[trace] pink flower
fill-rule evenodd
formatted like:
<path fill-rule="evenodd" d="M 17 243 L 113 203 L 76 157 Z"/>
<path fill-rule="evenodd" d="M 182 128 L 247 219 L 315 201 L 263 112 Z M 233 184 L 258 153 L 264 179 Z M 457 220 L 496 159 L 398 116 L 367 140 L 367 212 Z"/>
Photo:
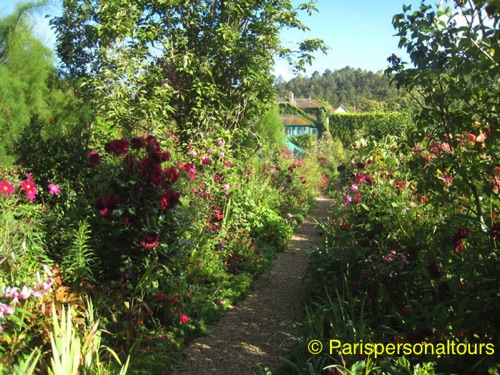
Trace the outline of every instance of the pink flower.
<path fill-rule="evenodd" d="M 220 306 L 224 306 L 224 301 L 223 301 L 219 299 L 218 302 L 218 303 Z"/>
<path fill-rule="evenodd" d="M 229 161 L 225 161 L 223 164 L 228 168 L 232 167 L 231 166 L 231 163 Z"/>
<path fill-rule="evenodd" d="M 14 190 L 13 186 L 8 182 L 6 181 L 0 181 L 0 190 L 3 195 L 7 195 L 12 193 Z"/>
<path fill-rule="evenodd" d="M 354 192 L 358 191 L 358 185 L 354 184 L 351 186 L 351 190 L 349 191 Z"/>
<path fill-rule="evenodd" d="M 24 300 L 29 298 L 32 292 L 30 288 L 29 288 L 25 285 L 21 291 L 22 292 L 17 293 L 16 297 Z"/>
<path fill-rule="evenodd" d="M 180 317 L 180 322 L 183 323 L 183 324 L 188 322 L 189 321 L 189 317 L 185 314 L 181 314 Z"/>
<path fill-rule="evenodd" d="M 39 286 L 39 290 L 45 292 L 49 291 L 53 285 L 54 282 L 52 278 L 49 278 L 43 283 Z"/>
<path fill-rule="evenodd" d="M 0 303 L 0 316 L 1 318 L 4 314 L 7 315 L 12 315 L 14 312 L 14 308 L 10 306 L 6 305 L 2 303 Z"/>
<path fill-rule="evenodd" d="M 442 178 L 442 181 L 446 184 L 452 184 L 453 180 L 454 179 L 449 177 L 447 178 Z"/>
<path fill-rule="evenodd" d="M 229 190 L 230 189 L 230 185 L 226 183 L 227 184 L 223 184 L 223 186 L 222 186 L 224 190 Z"/>
<path fill-rule="evenodd" d="M 31 190 L 27 192 L 26 193 L 26 198 L 31 201 L 34 202 L 35 202 L 36 198 L 37 193 L 38 194 L 36 189 L 32 190 Z"/>
<path fill-rule="evenodd" d="M 49 192 L 52 195 L 58 195 L 60 193 L 60 189 L 59 185 L 55 184 L 48 184 Z"/>
<path fill-rule="evenodd" d="M 225 157 L 225 153 L 224 152 L 220 152 L 219 155 L 220 158 L 224 158 Z"/>
<path fill-rule="evenodd" d="M 344 205 L 348 205 L 352 202 L 352 198 L 351 196 L 346 194 L 346 195 L 343 196 Z"/>
<path fill-rule="evenodd" d="M 220 140 L 216 140 L 215 144 L 219 147 L 222 147 L 223 146 L 223 142 Z"/>
<path fill-rule="evenodd" d="M 2 290 L 4 298 L 15 298 L 18 292 L 19 288 L 16 287 L 12 288 L 4 286 L 3 286 Z"/>

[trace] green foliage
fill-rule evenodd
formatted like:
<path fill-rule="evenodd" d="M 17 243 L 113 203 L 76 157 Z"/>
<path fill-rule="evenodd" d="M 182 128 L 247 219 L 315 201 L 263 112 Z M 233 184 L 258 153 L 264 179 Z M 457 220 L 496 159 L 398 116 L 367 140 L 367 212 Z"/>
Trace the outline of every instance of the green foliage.
<path fill-rule="evenodd" d="M 390 85 L 390 79 L 380 72 L 376 73 L 348 67 L 338 70 L 332 71 L 328 69 L 322 74 L 314 72 L 311 77 L 298 76 L 287 82 L 276 83 L 276 88 L 280 96 L 287 97 L 290 91 L 294 93 L 296 97 L 306 98 L 310 96 L 316 100 L 323 100 L 334 109 L 343 104 L 350 110 L 366 112 L 381 111 L 399 111 L 411 109 L 412 105 L 409 97 L 406 92 Z"/>
<path fill-rule="evenodd" d="M 486 214 L 489 210 L 480 197 L 492 197 L 491 185 L 484 182 L 493 179 L 499 149 L 498 136 L 500 130 L 498 113 L 500 93 L 499 33 L 498 26 L 500 14 L 497 8 L 483 1 L 473 1 L 458 6 L 453 10 L 443 4 L 437 8 L 423 2 L 417 11 L 411 11 L 411 7 L 405 7 L 405 13 L 396 15 L 393 22 L 400 38 L 400 46 L 406 48 L 415 67 L 405 69 L 405 63 L 395 56 L 389 57 L 392 67 L 387 72 L 394 75 L 394 81 L 400 86 L 405 87 L 417 98 L 420 109 L 418 117 L 418 131 L 414 137 L 418 143 L 425 135 L 438 145 L 444 144 L 448 150 L 443 158 L 439 158 L 439 166 L 433 165 L 434 170 L 445 170 L 448 177 L 456 177 L 460 191 L 475 203 L 471 210 L 475 219 L 484 224 Z M 471 141 L 470 150 L 463 146 L 465 136 Z"/>
<path fill-rule="evenodd" d="M 340 139 L 344 146 L 349 146 L 361 136 L 372 136 L 376 139 L 381 139 L 388 135 L 394 135 L 401 134 L 401 132 L 412 127 L 412 117 L 410 113 L 404 112 L 380 112 L 376 113 L 337 113 L 329 115 L 331 135 L 335 138 Z"/>
<path fill-rule="evenodd" d="M 71 243 L 66 252 L 62 257 L 61 266 L 65 271 L 65 275 L 69 284 L 73 285 L 77 283 L 90 282 L 94 281 L 92 267 L 96 260 L 96 256 L 94 250 L 90 247 L 91 235 L 91 229 L 89 223 L 86 221 L 80 221 L 75 229 L 72 230 L 69 235 Z"/>
<path fill-rule="evenodd" d="M 50 115 L 46 96 L 48 88 L 47 84 L 49 76 L 54 72 L 50 50 L 34 37 L 28 14 L 28 12 L 44 4 L 44 2 L 38 3 L 30 3 L 17 7 L 13 14 L 0 18 L 0 83 L 0 130 L 2 137 L 0 143 L 0 163 L 7 164 L 12 164 L 11 148 L 14 141 L 29 123 L 32 117 L 38 117 L 47 122 Z"/>
<path fill-rule="evenodd" d="M 51 21 L 58 33 L 58 51 L 63 64 L 73 77 L 86 77 L 85 92 L 95 105 L 96 109 L 105 120 L 130 135 L 133 130 L 146 130 L 172 123 L 177 127 L 183 140 L 192 139 L 224 129 L 232 132 L 236 142 L 247 136 L 246 131 L 265 110 L 274 98 L 272 68 L 276 53 L 283 57 L 292 57 L 295 52 L 280 45 L 279 32 L 282 28 L 308 29 L 298 19 L 298 10 L 314 11 L 313 1 L 294 8 L 290 0 L 281 0 L 277 2 L 249 2 L 245 0 L 232 1 L 166 2 L 152 4 L 147 1 L 132 2 L 114 1 L 103 4 L 98 1 L 67 1 L 63 2 L 63 14 Z M 312 60 L 312 52 L 325 49 L 323 43 L 313 38 L 298 44 L 297 52 L 299 67 Z"/>
<path fill-rule="evenodd" d="M 277 104 L 273 104 L 268 110 L 249 130 L 250 134 L 243 144 L 243 146 L 254 150 L 262 148 L 264 153 L 268 154 L 275 150 L 286 146 L 285 135 L 283 131 L 283 127 L 280 116 L 280 109 Z"/>
<path fill-rule="evenodd" d="M 426 341 L 435 343 L 451 340 L 458 342 L 493 342 L 499 327 L 492 318 L 498 297 L 490 288 L 497 283 L 498 259 L 490 241 L 493 230 L 484 231 L 478 222 L 467 218 L 466 200 L 453 198 L 454 185 L 441 174 L 431 175 L 428 169 L 420 171 L 415 164 L 424 155 L 406 147 L 405 143 L 398 144 L 394 136 L 381 141 L 359 140 L 354 144 L 350 163 L 339 168 L 341 175 L 334 196 L 337 202 L 332 208 L 331 218 L 321 225 L 326 234 L 326 246 L 311 253 L 307 281 L 312 295 L 331 295 L 338 290 L 349 299 L 349 303 L 362 308 L 371 321 L 366 325 L 355 326 L 357 330 L 369 330 L 371 342 L 388 342 L 396 339 L 411 343 Z M 412 364 L 423 361 L 437 362 L 435 369 L 446 373 L 466 369 L 482 369 L 486 371 L 493 366 L 493 359 L 488 356 L 435 357 L 437 356 L 407 356 Z M 432 200 L 428 198 L 434 192 L 438 192 L 439 199 Z M 492 200 L 493 211 L 497 212 L 496 203 Z M 381 360 L 376 363 L 385 369 Z"/>
<path fill-rule="evenodd" d="M 317 135 L 315 134 L 309 134 L 305 133 L 307 134 L 302 134 L 294 136 L 289 137 L 289 141 L 296 145 L 298 147 L 305 150 L 312 150 L 316 144 L 317 140 Z"/>

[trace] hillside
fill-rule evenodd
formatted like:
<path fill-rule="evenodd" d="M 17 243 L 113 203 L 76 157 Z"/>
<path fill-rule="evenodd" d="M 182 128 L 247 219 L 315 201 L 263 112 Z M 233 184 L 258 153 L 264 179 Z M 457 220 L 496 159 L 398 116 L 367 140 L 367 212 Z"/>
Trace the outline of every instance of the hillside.
<path fill-rule="evenodd" d="M 346 67 L 339 70 L 332 71 L 328 69 L 322 74 L 316 71 L 311 77 L 296 77 L 287 82 L 279 78 L 276 84 L 278 95 L 287 98 L 289 90 L 293 92 L 296 97 L 311 97 L 317 100 L 324 100 L 335 108 L 342 104 L 350 110 L 368 111 L 400 110 L 410 106 L 411 101 L 407 93 L 391 85 L 390 78 L 381 72 L 374 72 Z"/>

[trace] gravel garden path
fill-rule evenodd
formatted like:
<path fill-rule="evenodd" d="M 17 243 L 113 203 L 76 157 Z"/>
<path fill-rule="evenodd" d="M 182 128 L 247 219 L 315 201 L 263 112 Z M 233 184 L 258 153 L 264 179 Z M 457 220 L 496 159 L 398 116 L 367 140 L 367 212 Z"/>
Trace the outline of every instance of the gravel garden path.
<path fill-rule="evenodd" d="M 172 374 L 203 375 L 214 374 L 218 375 L 259 374 L 258 368 L 268 368 L 274 373 L 282 362 L 282 357 L 287 355 L 291 342 L 283 332 L 293 333 L 293 322 L 300 321 L 305 297 L 305 292 L 302 279 L 307 265 L 307 249 L 325 244 L 320 230 L 315 221 L 323 221 L 328 215 L 327 211 L 332 200 L 321 195 L 318 199 L 318 207 L 295 231 L 287 251 L 279 253 L 272 270 L 262 275 L 256 282 L 253 290 L 246 299 L 235 306 L 219 321 L 210 328 L 210 335 L 193 341 L 185 350 L 186 361 L 175 369 Z"/>

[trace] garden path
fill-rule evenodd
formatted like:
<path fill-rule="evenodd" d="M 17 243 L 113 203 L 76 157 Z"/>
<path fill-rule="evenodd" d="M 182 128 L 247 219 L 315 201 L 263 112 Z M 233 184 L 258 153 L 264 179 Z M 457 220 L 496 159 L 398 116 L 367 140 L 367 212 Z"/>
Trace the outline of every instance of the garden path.
<path fill-rule="evenodd" d="M 293 333 L 293 322 L 301 320 L 305 291 L 302 279 L 307 265 L 307 250 L 312 247 L 322 246 L 324 242 L 321 231 L 315 222 L 325 220 L 332 199 L 322 196 L 318 200 L 318 206 L 315 212 L 307 217 L 303 223 L 297 227 L 286 252 L 279 253 L 272 270 L 262 275 L 256 282 L 253 292 L 243 301 L 230 310 L 224 317 L 210 328 L 210 335 L 196 340 L 189 345 L 184 352 L 186 359 L 183 364 L 174 369 L 173 374 L 197 375 L 202 374 L 230 375 L 259 373 L 259 367 L 269 369 L 274 373 L 280 365 L 283 357 L 287 355 L 291 343 L 284 332 Z"/>

